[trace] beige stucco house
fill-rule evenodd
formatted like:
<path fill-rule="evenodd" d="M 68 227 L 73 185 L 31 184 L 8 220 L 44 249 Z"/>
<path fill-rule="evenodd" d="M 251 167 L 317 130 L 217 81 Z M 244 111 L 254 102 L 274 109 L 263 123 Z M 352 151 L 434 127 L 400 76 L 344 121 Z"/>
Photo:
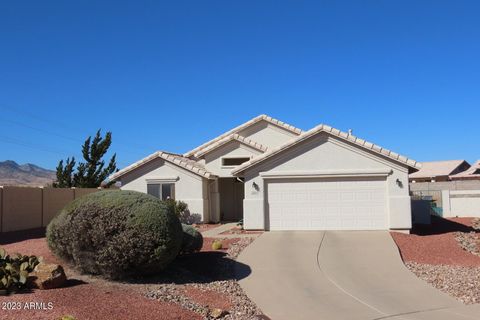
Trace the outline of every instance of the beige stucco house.
<path fill-rule="evenodd" d="M 265 115 L 261 115 L 182 155 L 159 151 L 115 173 L 110 179 L 121 181 L 122 189 L 139 191 L 151 194 L 163 199 L 169 197 L 187 202 L 191 212 L 200 214 L 204 221 L 243 220 L 245 229 L 284 230 L 407 230 L 411 228 L 411 212 L 408 182 L 408 175 L 420 168 L 419 163 L 347 133 L 325 125 L 320 125 L 306 132 Z"/>

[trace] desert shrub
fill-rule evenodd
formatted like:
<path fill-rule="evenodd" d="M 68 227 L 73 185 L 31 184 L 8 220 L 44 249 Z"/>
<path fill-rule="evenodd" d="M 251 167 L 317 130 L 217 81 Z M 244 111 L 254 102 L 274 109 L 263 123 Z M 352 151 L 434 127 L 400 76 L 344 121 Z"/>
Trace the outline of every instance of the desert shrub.
<path fill-rule="evenodd" d="M 37 258 L 36 256 L 29 256 L 17 254 L 13 256 L 8 255 L 4 249 L 0 248 L 0 293 L 7 294 L 13 292 L 19 291 L 25 288 L 27 284 L 27 280 L 29 275 L 40 262 L 41 258 Z"/>
<path fill-rule="evenodd" d="M 191 253 L 200 251 L 203 245 L 203 237 L 201 233 L 192 226 L 184 224 L 182 224 L 183 234 L 183 238 L 182 242 L 181 253 Z"/>
<path fill-rule="evenodd" d="M 181 223 L 190 225 L 193 224 L 201 222 L 201 215 L 199 214 L 191 213 L 188 207 L 188 204 L 182 201 L 178 201 L 171 199 L 165 200 L 165 202 L 172 208 L 179 219 Z"/>
<path fill-rule="evenodd" d="M 220 240 L 217 240 L 213 241 L 212 245 L 212 249 L 214 250 L 218 250 L 222 249 L 223 246 L 221 241 Z"/>
<path fill-rule="evenodd" d="M 115 279 L 133 275 L 145 275 L 157 273 L 166 267 L 178 254 L 181 246 L 183 234 L 181 224 L 172 209 L 163 202 L 152 196 L 134 191 L 101 191 L 80 197 L 67 205 L 51 222 L 47 228 L 47 239 L 49 246 L 56 255 L 70 262 L 82 272 L 92 274 L 96 274 Z"/>

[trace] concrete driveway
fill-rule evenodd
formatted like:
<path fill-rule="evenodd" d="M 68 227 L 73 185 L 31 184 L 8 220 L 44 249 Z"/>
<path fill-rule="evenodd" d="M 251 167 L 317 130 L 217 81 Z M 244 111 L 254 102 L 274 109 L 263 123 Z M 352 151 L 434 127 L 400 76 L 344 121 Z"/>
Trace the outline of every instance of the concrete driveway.
<path fill-rule="evenodd" d="M 273 320 L 325 319 L 330 320 L 340 319 L 351 320 L 361 319 L 424 320 L 480 319 L 480 305 L 466 306 L 430 286 L 411 273 L 402 262 L 396 246 L 388 232 L 354 231 L 301 232 L 292 231 L 288 232 L 266 232 L 242 252 L 237 260 L 251 267 L 251 274 L 240 280 L 240 284 L 252 300 Z"/>

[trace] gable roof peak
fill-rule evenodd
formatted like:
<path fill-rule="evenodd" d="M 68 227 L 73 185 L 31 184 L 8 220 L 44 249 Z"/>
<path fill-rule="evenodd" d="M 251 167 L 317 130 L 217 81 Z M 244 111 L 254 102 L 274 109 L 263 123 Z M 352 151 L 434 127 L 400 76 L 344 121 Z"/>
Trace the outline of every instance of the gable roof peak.
<path fill-rule="evenodd" d="M 237 133 L 263 120 L 268 122 L 279 127 L 296 135 L 300 135 L 303 131 L 300 129 L 293 126 L 271 117 L 265 114 L 261 114 L 248 121 L 232 129 L 209 141 L 189 151 L 184 154 L 185 157 L 190 157 L 192 156 L 220 140 L 232 134 Z"/>
<path fill-rule="evenodd" d="M 270 150 L 265 153 L 246 162 L 235 168 L 231 173 L 235 175 L 254 165 L 283 151 L 321 132 L 326 132 L 342 139 L 348 141 L 365 149 L 367 149 L 408 166 L 414 170 L 417 170 L 421 168 L 421 164 L 414 160 L 401 155 L 377 145 L 357 137 L 349 133 L 340 130 L 325 124 L 320 124 L 306 132 L 301 133 L 299 136 L 292 139 L 284 144 Z"/>

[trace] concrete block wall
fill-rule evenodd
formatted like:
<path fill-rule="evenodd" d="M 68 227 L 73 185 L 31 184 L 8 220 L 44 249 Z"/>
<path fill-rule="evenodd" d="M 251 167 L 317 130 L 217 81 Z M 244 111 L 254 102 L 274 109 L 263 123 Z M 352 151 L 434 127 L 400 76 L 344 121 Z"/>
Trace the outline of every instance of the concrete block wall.
<path fill-rule="evenodd" d="M 480 217 L 480 190 L 442 190 L 443 214 L 444 217 Z"/>
<path fill-rule="evenodd" d="M 101 190 L 94 188 L 80 188 L 76 189 L 52 188 L 24 187 L 5 186 L 0 188 L 0 232 L 4 232 L 17 231 L 45 227 L 52 219 L 66 204 L 75 199 L 89 193 L 95 192 Z"/>

